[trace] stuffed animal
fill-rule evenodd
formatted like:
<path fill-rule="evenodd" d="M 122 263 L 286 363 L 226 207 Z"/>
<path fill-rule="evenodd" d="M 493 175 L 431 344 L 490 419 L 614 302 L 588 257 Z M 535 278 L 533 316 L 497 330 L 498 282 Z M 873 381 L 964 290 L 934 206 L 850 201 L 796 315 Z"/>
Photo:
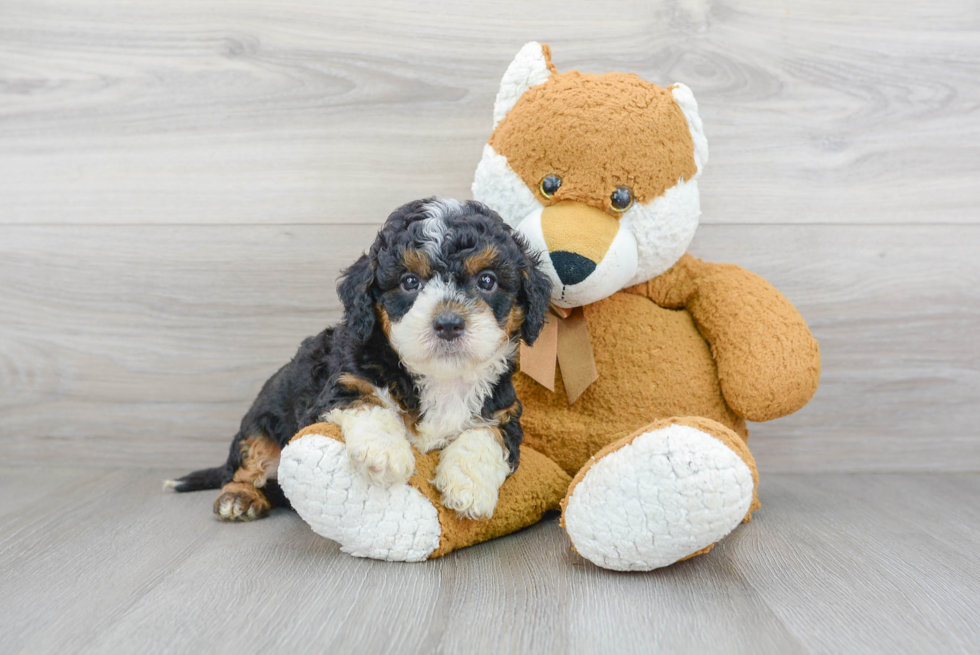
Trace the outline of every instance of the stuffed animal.
<path fill-rule="evenodd" d="M 804 407 L 817 388 L 820 368 L 819 348 L 798 311 L 765 280 L 736 266 L 707 263 L 685 253 L 700 220 L 698 180 L 709 155 L 693 93 L 680 83 L 663 88 L 630 74 L 557 73 L 547 46 L 529 42 L 506 70 L 494 107 L 494 128 L 475 173 L 473 196 L 496 211 L 542 253 L 542 266 L 554 285 L 550 320 L 533 348 L 522 347 L 521 370 L 513 380 L 524 409 L 520 467 L 503 485 L 493 518 L 468 521 L 443 507 L 431 482 L 439 453 L 416 454 L 416 472 L 407 484 L 386 488 L 371 485 L 351 471 L 337 426 L 318 423 L 300 432 L 283 452 L 278 480 L 297 511 L 317 532 L 339 542 L 346 553 L 375 558 L 418 562 L 528 526 L 558 507 L 572 547 L 598 566 L 619 570 L 650 570 L 704 553 L 758 510 L 758 473 L 747 443 L 746 421 L 769 421 Z"/>

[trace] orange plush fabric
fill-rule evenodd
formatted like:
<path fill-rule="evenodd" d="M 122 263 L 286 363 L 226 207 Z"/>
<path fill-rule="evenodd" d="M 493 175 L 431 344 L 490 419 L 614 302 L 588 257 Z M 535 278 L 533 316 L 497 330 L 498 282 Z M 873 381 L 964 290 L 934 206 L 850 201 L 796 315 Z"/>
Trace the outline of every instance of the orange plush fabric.
<path fill-rule="evenodd" d="M 620 292 L 584 308 L 599 376 L 573 405 L 569 405 L 559 370 L 555 391 L 551 392 L 524 374 L 515 375 L 515 387 L 525 408 L 522 420 L 526 444 L 555 460 L 567 472 L 572 476 L 597 452 L 608 444 L 657 419 L 676 416 L 702 416 L 718 422 L 746 438 L 748 434 L 745 423 L 725 402 L 710 347 L 701 335 L 691 314 L 687 311 L 662 308 L 648 298 L 625 292 Z"/>
<path fill-rule="evenodd" d="M 774 287 L 757 275 L 735 266 L 707 263 L 686 254 L 674 267 L 659 277 L 630 289 L 634 293 L 641 293 L 663 307 L 685 309 L 692 315 L 701 333 L 710 345 L 718 370 L 718 377 L 726 402 L 740 417 L 757 422 L 772 420 L 792 413 L 803 407 L 815 393 L 820 375 L 820 349 L 799 312 Z"/>
<path fill-rule="evenodd" d="M 669 90 L 650 83 L 633 74 L 613 73 L 594 75 L 570 71 L 555 75 L 546 83 L 530 89 L 521 97 L 510 116 L 497 127 L 489 141 L 496 151 L 506 157 L 511 166 L 545 205 L 570 200 L 592 205 L 599 198 L 598 207 L 608 209 L 608 191 L 619 185 L 631 186 L 639 202 L 652 200 L 677 183 L 678 178 L 691 178 L 696 171 L 691 138 L 682 110 L 670 99 Z M 539 184 L 543 176 L 558 173 L 565 182 L 553 197 L 547 198 L 540 194 Z"/>

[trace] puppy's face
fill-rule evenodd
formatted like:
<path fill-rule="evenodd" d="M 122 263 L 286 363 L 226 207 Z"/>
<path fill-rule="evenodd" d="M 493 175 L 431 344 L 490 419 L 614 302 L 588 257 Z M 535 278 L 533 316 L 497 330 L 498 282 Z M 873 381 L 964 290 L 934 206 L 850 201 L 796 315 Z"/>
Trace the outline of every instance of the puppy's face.
<path fill-rule="evenodd" d="M 495 213 L 478 203 L 428 199 L 407 205 L 390 216 L 369 254 L 347 272 L 340 288 L 352 331 L 369 304 L 373 330 L 380 329 L 405 366 L 412 374 L 445 378 L 458 377 L 480 369 L 489 363 L 513 356 L 520 338 L 532 343 L 542 326 L 551 288 L 547 278 L 538 271 L 536 259 Z M 359 283 L 356 289 L 345 288 L 351 280 Z"/>

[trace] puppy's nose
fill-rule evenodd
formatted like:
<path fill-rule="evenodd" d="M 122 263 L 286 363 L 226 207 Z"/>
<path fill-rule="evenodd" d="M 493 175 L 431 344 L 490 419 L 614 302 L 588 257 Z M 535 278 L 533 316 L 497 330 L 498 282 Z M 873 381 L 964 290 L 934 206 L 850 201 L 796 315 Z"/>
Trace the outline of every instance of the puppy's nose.
<path fill-rule="evenodd" d="M 567 251 L 558 251 L 550 253 L 550 257 L 558 276 L 563 284 L 568 285 L 573 285 L 583 281 L 596 269 L 596 263 L 586 257 Z"/>
<path fill-rule="evenodd" d="M 433 327 L 438 337 L 447 341 L 451 341 L 461 336 L 465 328 L 465 321 L 460 315 L 453 312 L 443 312 L 437 316 L 433 322 Z"/>

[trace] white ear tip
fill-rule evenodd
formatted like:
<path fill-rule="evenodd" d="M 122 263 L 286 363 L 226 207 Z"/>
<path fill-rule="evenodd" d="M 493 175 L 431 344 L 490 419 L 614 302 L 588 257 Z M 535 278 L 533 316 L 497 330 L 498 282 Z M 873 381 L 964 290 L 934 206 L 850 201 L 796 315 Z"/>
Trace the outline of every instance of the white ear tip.
<path fill-rule="evenodd" d="M 530 56 L 543 56 L 543 49 L 540 43 L 536 41 L 530 41 L 521 48 L 518 54 L 526 54 Z"/>
<path fill-rule="evenodd" d="M 686 118 L 693 140 L 695 161 L 697 168 L 696 176 L 699 176 L 708 159 L 708 144 L 704 133 L 702 120 L 699 115 L 698 105 L 690 88 L 683 84 L 677 83 L 669 87 L 675 100 L 680 107 Z"/>
<path fill-rule="evenodd" d="M 521 96 L 531 87 L 547 81 L 551 74 L 548 59 L 543 48 L 540 43 L 531 41 L 523 46 L 509 66 L 503 77 L 494 105 L 494 129 L 513 107 Z"/>

